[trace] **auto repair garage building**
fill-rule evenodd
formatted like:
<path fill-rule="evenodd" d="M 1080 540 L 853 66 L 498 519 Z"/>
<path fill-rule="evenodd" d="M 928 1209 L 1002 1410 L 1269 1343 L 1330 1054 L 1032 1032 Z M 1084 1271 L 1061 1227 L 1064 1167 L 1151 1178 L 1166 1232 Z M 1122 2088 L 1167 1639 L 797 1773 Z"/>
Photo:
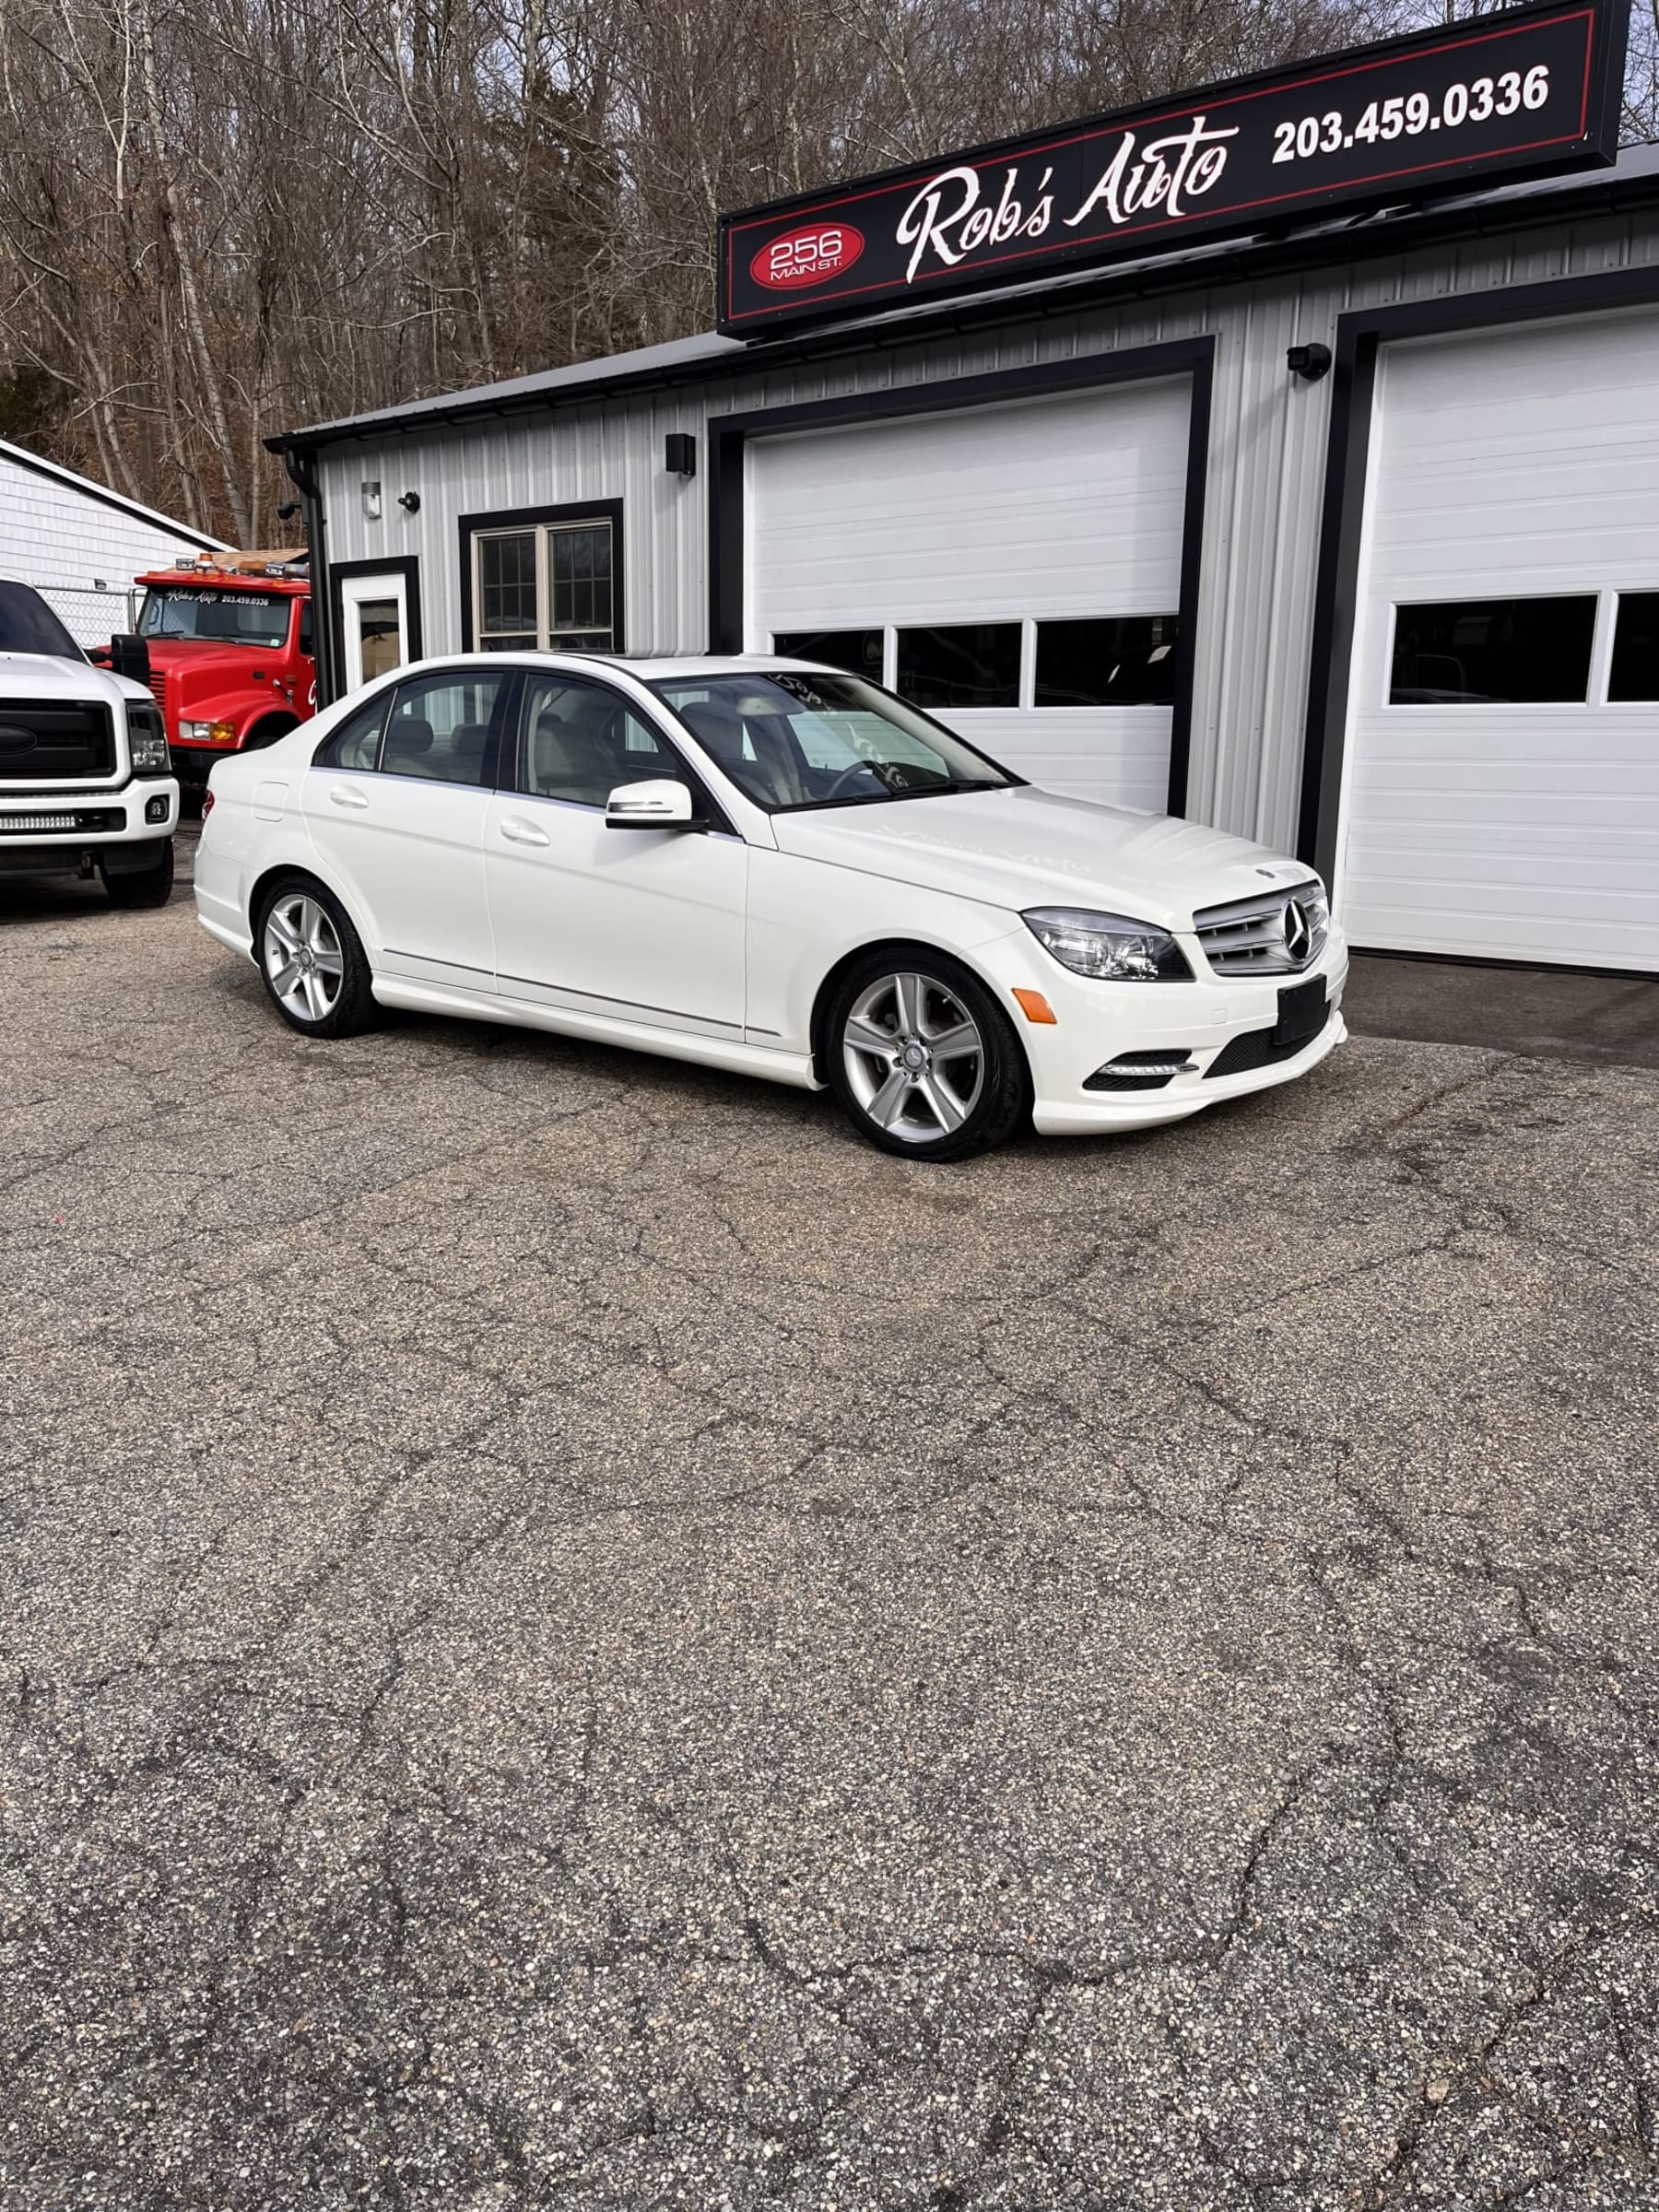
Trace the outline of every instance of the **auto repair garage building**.
<path fill-rule="evenodd" d="M 726 331 L 322 426 L 280 441 L 310 498 L 335 690 L 392 656 L 573 646 L 641 654 L 792 649 L 877 675 L 1034 781 L 1083 797 L 1182 813 L 1295 852 L 1323 869 L 1358 947 L 1637 972 L 1659 971 L 1659 146 L 1590 171 L 1310 213 L 1171 247 L 1166 224 L 1109 266 L 1068 265 L 947 299 L 914 282 L 896 304 L 858 231 L 861 187 L 807 213 L 807 276 L 775 280 L 787 308 L 855 253 L 873 265 L 810 321 L 769 321 L 753 282 L 725 291 Z M 1488 58 L 1441 59 L 1431 128 L 1453 125 L 1446 66 L 1477 88 L 1507 80 Z M 742 274 L 765 275 L 750 236 L 802 225 L 786 209 L 722 244 Z M 1339 128 L 1364 128 L 1363 101 L 1323 88 Z M 1007 197 L 1008 150 L 970 157 Z"/>

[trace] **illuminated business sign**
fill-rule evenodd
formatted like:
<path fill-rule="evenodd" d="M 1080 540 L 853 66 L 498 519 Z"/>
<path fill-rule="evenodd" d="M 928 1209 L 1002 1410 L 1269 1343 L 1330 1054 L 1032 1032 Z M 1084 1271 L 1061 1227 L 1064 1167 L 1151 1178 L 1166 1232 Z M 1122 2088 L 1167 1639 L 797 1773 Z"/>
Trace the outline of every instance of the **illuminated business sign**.
<path fill-rule="evenodd" d="M 1612 161 L 1616 153 L 1629 0 L 1557 0 L 1557 4 L 1495 14 L 722 218 L 719 241 L 720 328 L 730 334 L 1012 282 L 1054 270 L 1164 251 L 1189 241 L 1256 231 L 1270 223 Z"/>

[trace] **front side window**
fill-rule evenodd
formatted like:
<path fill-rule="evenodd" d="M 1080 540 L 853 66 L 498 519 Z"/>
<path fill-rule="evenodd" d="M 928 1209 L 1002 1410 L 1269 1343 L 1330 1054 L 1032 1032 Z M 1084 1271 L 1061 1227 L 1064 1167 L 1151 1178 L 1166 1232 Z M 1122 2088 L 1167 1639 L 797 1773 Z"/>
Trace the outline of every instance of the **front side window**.
<path fill-rule="evenodd" d="M 287 595 L 214 588 L 169 586 L 147 591 L 139 619 L 139 631 L 145 638 L 273 649 L 281 648 L 287 641 L 290 600 Z"/>
<path fill-rule="evenodd" d="M 625 784 L 660 779 L 691 782 L 678 753 L 618 696 L 602 686 L 552 673 L 527 677 L 520 717 L 520 789 L 530 795 L 603 808 L 612 791 Z"/>
<path fill-rule="evenodd" d="M 382 736 L 379 764 L 382 772 L 422 780 L 477 787 L 494 784 L 490 740 L 512 681 L 511 673 L 481 674 L 467 672 L 426 676 L 397 687 Z"/>
<path fill-rule="evenodd" d="M 607 518 L 587 521 L 474 534 L 475 632 L 480 651 L 614 651 L 616 647 L 613 527 Z"/>
<path fill-rule="evenodd" d="M 856 677 L 779 672 L 662 678 L 651 685 L 734 782 L 767 811 L 789 811 L 815 806 L 879 802 L 1008 787 L 1018 780 L 905 703 Z"/>
<path fill-rule="evenodd" d="M 1396 606 L 1389 704 L 1582 703 L 1587 700 L 1597 601 L 1594 594 Z"/>

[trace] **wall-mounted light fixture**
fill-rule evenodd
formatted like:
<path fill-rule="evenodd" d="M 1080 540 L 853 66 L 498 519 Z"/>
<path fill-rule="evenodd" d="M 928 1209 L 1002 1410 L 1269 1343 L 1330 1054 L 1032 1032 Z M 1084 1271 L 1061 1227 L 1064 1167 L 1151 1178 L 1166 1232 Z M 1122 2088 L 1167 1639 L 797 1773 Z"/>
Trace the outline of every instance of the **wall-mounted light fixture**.
<path fill-rule="evenodd" d="M 1319 380 L 1330 371 L 1333 357 L 1329 348 L 1322 343 L 1314 342 L 1289 347 L 1287 352 L 1287 366 L 1295 376 L 1311 382 Z"/>
<path fill-rule="evenodd" d="M 363 514 L 366 520 L 378 523 L 382 516 L 382 487 L 378 480 L 371 481 L 364 480 L 360 486 Z"/>
<path fill-rule="evenodd" d="M 410 515 L 418 513 L 421 504 L 421 497 L 418 491 L 407 491 L 399 496 L 398 504 Z"/>
<path fill-rule="evenodd" d="M 282 521 L 290 521 L 300 512 L 300 502 L 297 500 L 290 500 L 278 505 L 276 511 L 277 518 Z"/>
<path fill-rule="evenodd" d="M 687 478 L 695 477 L 697 465 L 697 448 L 695 437 L 688 432 L 666 433 L 665 448 L 666 472 Z"/>

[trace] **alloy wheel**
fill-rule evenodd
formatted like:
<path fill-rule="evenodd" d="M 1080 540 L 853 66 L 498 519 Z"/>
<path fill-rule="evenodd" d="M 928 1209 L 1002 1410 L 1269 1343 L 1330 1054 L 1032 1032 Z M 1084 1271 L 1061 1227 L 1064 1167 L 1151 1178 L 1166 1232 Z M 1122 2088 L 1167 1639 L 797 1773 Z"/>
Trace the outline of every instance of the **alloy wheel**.
<path fill-rule="evenodd" d="M 979 1027 L 959 998 L 933 977 L 911 971 L 879 977 L 859 994 L 846 1016 L 841 1041 L 843 1065 L 853 1097 L 865 1114 L 890 1137 L 924 1145 L 959 1131 L 977 1105 L 985 1077 L 985 1049 Z"/>
<path fill-rule="evenodd" d="M 263 936 L 264 961 L 273 993 L 292 1016 L 302 1021 L 320 1022 L 334 1009 L 344 983 L 344 958 L 335 924 L 324 908 L 310 895 L 296 891 L 277 898 L 266 916 Z"/>

